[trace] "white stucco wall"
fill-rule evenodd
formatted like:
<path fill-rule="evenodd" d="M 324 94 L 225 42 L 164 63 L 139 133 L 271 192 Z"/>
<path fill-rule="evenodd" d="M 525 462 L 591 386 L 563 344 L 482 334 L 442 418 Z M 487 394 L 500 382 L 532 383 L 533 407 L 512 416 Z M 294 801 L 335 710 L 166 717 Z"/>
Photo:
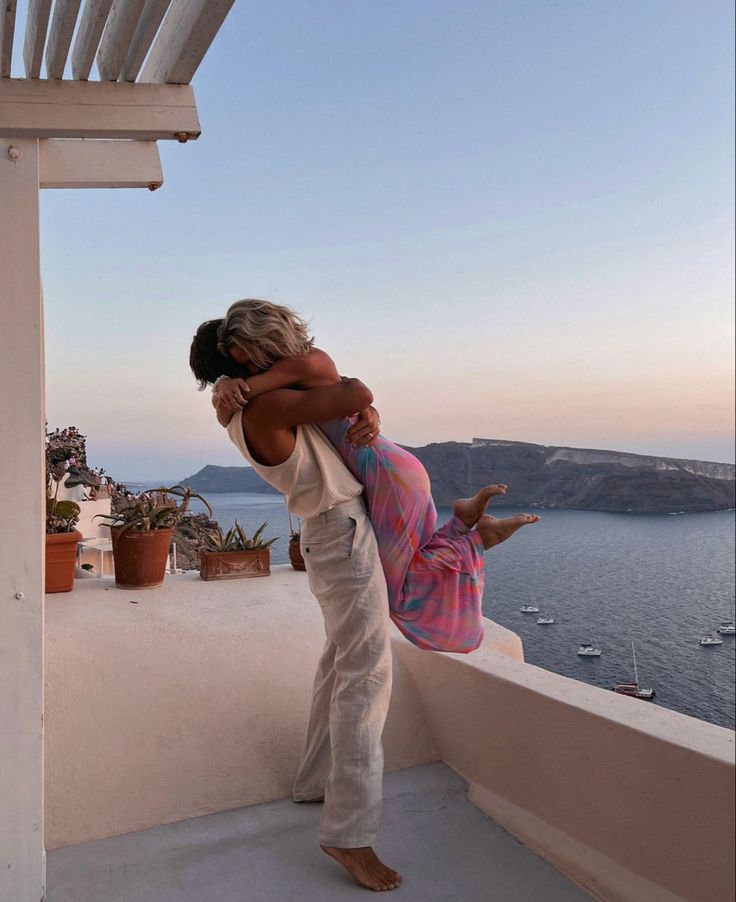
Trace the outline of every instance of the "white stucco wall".
<path fill-rule="evenodd" d="M 431 734 L 442 760 L 470 782 L 470 799 L 517 837 L 598 898 L 618 902 L 733 902 L 734 890 L 734 732 L 654 705 L 579 682 L 483 649 L 466 658 L 439 656 L 430 660 L 408 646 L 401 657 L 421 694 Z"/>
<path fill-rule="evenodd" d="M 308 591 L 306 575 L 286 566 L 276 566 L 269 578 L 204 583 L 195 573 L 167 577 L 163 588 L 137 592 L 117 589 L 110 578 L 78 580 L 72 593 L 46 597 L 46 838 L 47 848 L 125 832 L 201 814 L 289 796 L 304 741 L 314 672 L 325 639 L 320 607 Z M 399 654 L 395 656 L 394 690 L 385 736 L 386 767 L 390 770 L 439 759 L 427 728 L 420 698 Z M 487 641 L 520 656 L 522 647 L 516 635 L 489 623 Z M 409 644 L 395 630 L 396 647 Z"/>
<path fill-rule="evenodd" d="M 321 611 L 307 589 L 305 575 L 277 566 L 269 579 L 204 583 L 194 574 L 168 578 L 163 588 L 148 592 L 121 591 L 108 579 L 78 581 L 72 594 L 46 597 L 46 814 L 48 847 L 131 831 L 196 815 L 289 796 L 304 740 L 313 673 L 324 639 Z M 623 902 L 731 902 L 733 891 L 734 732 L 525 665 L 519 637 L 488 621 L 486 642 L 470 656 L 421 652 L 395 632 L 393 697 L 384 737 L 388 770 L 441 759 L 469 780 L 471 800 L 596 897 Z"/>

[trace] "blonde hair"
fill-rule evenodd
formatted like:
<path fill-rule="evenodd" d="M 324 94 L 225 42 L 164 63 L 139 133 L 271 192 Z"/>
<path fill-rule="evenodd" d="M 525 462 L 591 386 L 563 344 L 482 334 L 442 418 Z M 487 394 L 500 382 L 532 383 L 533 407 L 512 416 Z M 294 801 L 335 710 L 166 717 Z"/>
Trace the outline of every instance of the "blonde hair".
<path fill-rule="evenodd" d="M 280 358 L 306 355 L 314 344 L 314 340 L 309 334 L 307 323 L 289 308 L 259 299 L 246 299 L 234 302 L 228 310 L 219 332 L 218 349 L 226 355 L 231 346 L 236 345 L 242 348 L 256 367 L 266 369 Z"/>

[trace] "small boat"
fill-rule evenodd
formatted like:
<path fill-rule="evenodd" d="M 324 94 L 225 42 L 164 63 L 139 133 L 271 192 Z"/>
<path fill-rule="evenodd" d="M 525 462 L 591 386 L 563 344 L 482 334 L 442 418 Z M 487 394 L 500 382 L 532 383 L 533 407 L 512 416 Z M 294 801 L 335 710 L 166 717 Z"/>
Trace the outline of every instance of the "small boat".
<path fill-rule="evenodd" d="M 717 632 L 722 635 L 736 635 L 736 622 L 734 618 L 734 605 L 732 601 L 730 608 L 730 618 L 721 622 L 721 623 L 717 628 Z"/>
<path fill-rule="evenodd" d="M 547 625 L 555 623 L 555 618 L 543 612 L 537 619 L 537 624 L 542 625 Z"/>
<path fill-rule="evenodd" d="M 702 646 L 717 646 L 723 644 L 723 640 L 718 636 L 714 634 L 708 634 L 703 636 L 700 640 L 699 644 Z"/>
<path fill-rule="evenodd" d="M 601 656 L 602 652 L 601 648 L 596 644 L 592 642 L 581 642 L 578 649 L 577 654 L 580 656 L 584 656 L 597 657 Z"/>
<path fill-rule="evenodd" d="M 534 604 L 529 604 L 520 606 L 520 611 L 523 613 L 539 613 L 539 607 Z"/>
<path fill-rule="evenodd" d="M 639 686 L 634 642 L 632 640 L 632 650 L 634 669 L 634 681 L 617 683 L 613 688 L 614 692 L 636 698 L 647 700 L 653 699 L 656 691 L 652 688 L 643 688 Z"/>

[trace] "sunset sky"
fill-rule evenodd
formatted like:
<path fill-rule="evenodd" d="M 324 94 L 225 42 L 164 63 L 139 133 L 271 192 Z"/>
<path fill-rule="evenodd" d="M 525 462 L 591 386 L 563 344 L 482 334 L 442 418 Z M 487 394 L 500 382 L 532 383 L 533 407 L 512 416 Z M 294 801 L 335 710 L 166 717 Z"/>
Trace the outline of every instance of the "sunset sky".
<path fill-rule="evenodd" d="M 250 1 L 236 3 L 194 80 L 203 137 L 184 146 L 160 142 L 166 184 L 158 191 L 45 191 L 42 197 L 43 267 L 46 315 L 48 421 L 52 427 L 74 424 L 89 436 L 90 462 L 122 480 L 177 480 L 208 464 L 243 463 L 214 418 L 208 394 L 198 394 L 186 360 L 195 327 L 241 297 L 265 297 L 293 307 L 310 320 L 319 346 L 333 355 L 341 372 L 360 377 L 373 389 L 387 436 L 410 445 L 478 436 L 733 462 L 733 288 L 733 13 L 731 0 L 579 0 L 492 2 L 486 0 Z"/>

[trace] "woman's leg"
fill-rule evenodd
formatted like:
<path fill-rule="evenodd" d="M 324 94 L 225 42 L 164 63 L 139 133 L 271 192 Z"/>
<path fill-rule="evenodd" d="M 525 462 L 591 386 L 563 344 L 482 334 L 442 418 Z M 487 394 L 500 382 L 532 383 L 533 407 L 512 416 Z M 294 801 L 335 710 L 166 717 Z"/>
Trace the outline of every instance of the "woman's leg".
<path fill-rule="evenodd" d="M 373 446 L 353 447 L 345 438 L 352 421 L 346 418 L 319 425 L 355 477 L 363 484 L 370 517 L 375 533 L 388 587 L 391 618 L 405 637 L 423 649 L 469 651 L 478 646 L 483 634 L 481 607 L 484 574 L 482 541 L 457 515 L 438 530 L 436 510 L 432 499 L 429 478 L 421 462 L 408 452 L 382 437 Z M 465 499 L 460 512 L 467 522 L 476 499 Z"/>
<path fill-rule="evenodd" d="M 374 445 L 357 448 L 349 444 L 345 436 L 353 421 L 346 418 L 319 425 L 353 474 L 363 485 L 387 583 L 391 618 L 402 633 L 418 647 L 429 650 L 468 652 L 477 648 L 483 638 L 483 619 L 481 606 L 484 584 L 483 552 L 493 544 L 489 534 L 510 533 L 507 520 L 496 520 L 493 529 L 483 513 L 491 496 L 505 493 L 506 485 L 487 486 L 471 498 L 458 500 L 453 507 L 454 517 L 439 530 L 428 475 L 421 462 L 408 452 L 382 437 Z M 479 531 L 469 528 L 480 518 Z"/>

